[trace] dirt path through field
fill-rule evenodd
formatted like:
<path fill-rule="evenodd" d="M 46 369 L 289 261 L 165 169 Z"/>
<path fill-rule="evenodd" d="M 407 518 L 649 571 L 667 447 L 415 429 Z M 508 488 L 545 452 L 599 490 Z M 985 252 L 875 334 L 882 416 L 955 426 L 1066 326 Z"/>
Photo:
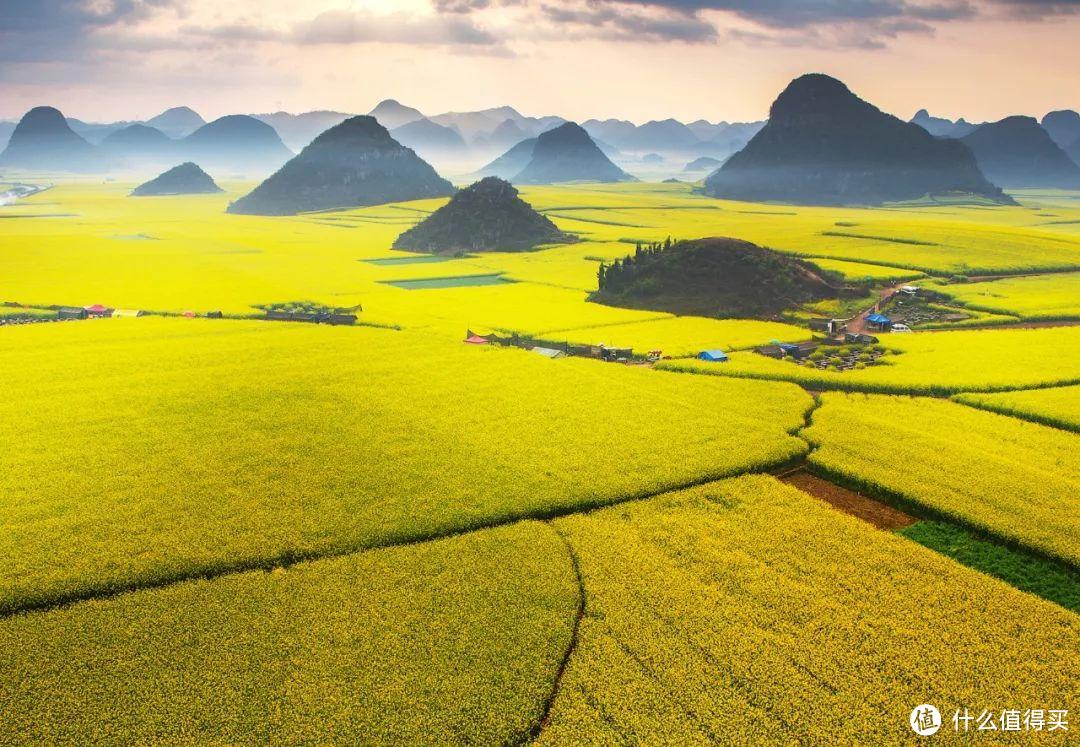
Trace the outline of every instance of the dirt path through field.
<path fill-rule="evenodd" d="M 860 333 L 867 333 L 867 317 L 876 312 L 882 303 L 900 291 L 900 288 L 909 283 L 904 281 L 882 289 L 874 305 L 861 312 L 847 323 L 847 332 Z"/>

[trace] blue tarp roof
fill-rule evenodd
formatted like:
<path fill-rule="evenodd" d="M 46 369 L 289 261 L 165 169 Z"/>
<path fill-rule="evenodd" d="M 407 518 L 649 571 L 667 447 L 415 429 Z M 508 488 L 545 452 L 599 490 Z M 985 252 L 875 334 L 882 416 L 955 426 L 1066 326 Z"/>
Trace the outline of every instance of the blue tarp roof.
<path fill-rule="evenodd" d="M 727 354 L 722 350 L 707 350 L 699 353 L 697 358 L 708 361 L 724 361 L 728 360 Z"/>
<path fill-rule="evenodd" d="M 891 320 L 886 316 L 882 314 L 878 313 L 876 314 L 872 314 L 867 317 L 867 321 L 876 324 L 890 324 Z"/>

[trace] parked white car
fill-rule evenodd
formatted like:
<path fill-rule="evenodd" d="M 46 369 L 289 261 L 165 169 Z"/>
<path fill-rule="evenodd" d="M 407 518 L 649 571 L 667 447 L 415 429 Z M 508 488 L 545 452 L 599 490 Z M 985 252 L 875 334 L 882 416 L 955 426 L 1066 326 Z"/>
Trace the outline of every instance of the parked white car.
<path fill-rule="evenodd" d="M 895 333 L 911 333 L 912 331 L 907 325 L 900 323 L 891 325 L 891 331 Z"/>

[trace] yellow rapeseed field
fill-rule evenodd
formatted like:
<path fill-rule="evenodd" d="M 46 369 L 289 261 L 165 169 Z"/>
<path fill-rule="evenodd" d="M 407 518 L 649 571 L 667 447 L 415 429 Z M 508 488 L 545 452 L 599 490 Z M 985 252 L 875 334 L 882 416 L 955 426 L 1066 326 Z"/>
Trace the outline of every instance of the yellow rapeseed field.
<path fill-rule="evenodd" d="M 0 742 L 7 744 L 254 744 L 500 744 L 522 742 L 539 721 L 569 640 L 579 593 L 567 548 L 546 524 L 525 523 L 412 546 L 383 549 L 268 572 L 251 572 L 134 593 L 59 609 L 0 619 Z"/>
<path fill-rule="evenodd" d="M 886 490 L 935 513 L 1080 567 L 1080 435 L 980 410 L 944 400 L 872 395 L 825 393 L 820 408 L 813 413 L 813 425 L 800 433 L 815 447 L 808 460 L 817 468 L 856 484 Z"/>
<path fill-rule="evenodd" d="M 989 410 L 1075 431 L 1080 431 L 1080 385 L 1075 386 L 993 393 L 966 393 L 953 396 L 954 400 Z"/>
<path fill-rule="evenodd" d="M 1056 273 L 1045 275 L 1019 277 L 968 283 L 932 283 L 926 286 L 936 292 L 945 294 L 969 308 L 1001 314 L 1013 314 L 1027 320 L 1047 320 L 1080 319 L 1080 273 Z"/>
<path fill-rule="evenodd" d="M 805 453 L 806 443 L 792 435 L 812 401 L 793 385 L 676 376 L 580 359 L 549 360 L 522 349 L 480 348 L 416 332 L 225 320 L 140 318 L 94 320 L 3 329 L 0 339 L 0 374 L 6 382 L 0 411 L 0 515 L 0 608 L 9 609 L 227 569 L 429 537 L 528 516 L 546 515 L 649 494 L 701 480 L 784 463 Z"/>
<path fill-rule="evenodd" d="M 897 536 L 873 528 L 767 476 L 748 476 L 554 522 L 578 555 L 586 591 L 586 604 L 577 643 L 540 744 L 912 744 L 908 715 L 917 704 L 935 703 L 947 721 L 935 740 L 955 742 L 951 717 L 956 710 L 1062 708 L 1073 700 L 1080 667 L 1076 654 L 1080 617 L 955 563 Z M 1031 743 L 1035 735 L 980 733 L 969 741 Z M 1065 735 L 1040 734 L 1046 744 L 1065 744 Z"/>

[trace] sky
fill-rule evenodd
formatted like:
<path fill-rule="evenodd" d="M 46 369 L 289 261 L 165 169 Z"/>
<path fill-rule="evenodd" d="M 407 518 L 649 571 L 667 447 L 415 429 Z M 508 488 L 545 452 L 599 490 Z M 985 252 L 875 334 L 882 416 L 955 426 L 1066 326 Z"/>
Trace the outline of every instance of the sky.
<path fill-rule="evenodd" d="M 749 121 L 764 118 L 773 99 L 792 78 L 809 71 L 837 76 L 863 98 L 905 119 L 924 106 L 936 115 L 982 122 L 1018 113 L 1040 116 L 1051 109 L 1080 109 L 1080 0 L 559 0 L 14 0 L 0 0 L 0 118 L 16 119 L 32 106 L 47 104 L 86 121 L 146 119 L 170 106 L 189 105 L 208 119 L 226 114 L 325 109 L 364 114 L 382 99 L 393 98 L 429 114 L 510 105 L 527 115 L 558 115 L 580 121 L 593 118 Z"/>

